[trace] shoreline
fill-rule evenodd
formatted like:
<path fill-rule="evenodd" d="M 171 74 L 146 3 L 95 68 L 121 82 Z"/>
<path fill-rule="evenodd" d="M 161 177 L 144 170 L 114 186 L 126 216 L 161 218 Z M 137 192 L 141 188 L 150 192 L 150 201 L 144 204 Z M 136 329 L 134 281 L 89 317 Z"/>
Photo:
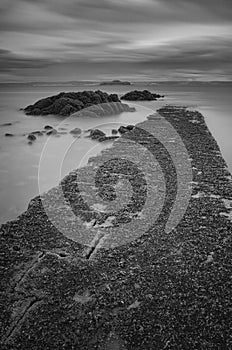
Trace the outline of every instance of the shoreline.
<path fill-rule="evenodd" d="M 184 217 L 178 226 L 171 233 L 166 234 L 163 227 L 168 213 L 164 211 L 161 218 L 149 232 L 129 244 L 110 250 L 103 250 L 99 248 L 91 258 L 88 250 L 80 244 L 65 237 L 48 221 L 40 200 L 38 196 L 31 200 L 27 210 L 15 220 L 4 224 L 0 227 L 4 258 L 2 283 L 4 288 L 2 320 L 3 328 L 2 339 L 3 349 L 10 349 L 14 344 L 14 349 L 29 349 L 35 346 L 39 349 L 49 349 L 55 345 L 69 350 L 74 345 L 80 349 L 91 349 L 105 345 L 110 337 L 114 337 L 117 344 L 127 349 L 157 348 L 164 349 L 166 345 L 180 349 L 193 349 L 199 348 L 214 349 L 217 345 L 228 349 L 232 344 L 229 336 L 231 320 L 229 315 L 231 283 L 229 278 L 231 258 L 230 246 L 232 224 L 229 218 L 231 210 L 228 205 L 232 199 L 231 176 L 217 144 L 200 113 L 170 106 L 161 108 L 158 113 L 171 123 L 180 135 L 192 160 L 193 174 L 193 187 L 191 200 Z M 63 179 L 64 188 L 75 212 L 82 208 L 75 204 L 78 198 L 72 198 L 72 192 L 75 187 L 74 175 L 81 171 L 77 169 Z M 96 165 L 102 154 L 90 159 L 88 166 Z M 89 215 L 84 209 L 83 214 L 87 220 Z M 56 189 L 50 191 L 56 197 Z"/>

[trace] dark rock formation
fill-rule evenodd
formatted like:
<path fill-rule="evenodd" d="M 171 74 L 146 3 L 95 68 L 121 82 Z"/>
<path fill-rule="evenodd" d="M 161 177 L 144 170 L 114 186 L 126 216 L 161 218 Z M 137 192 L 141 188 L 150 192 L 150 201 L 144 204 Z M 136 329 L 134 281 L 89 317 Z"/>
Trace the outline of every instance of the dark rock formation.
<path fill-rule="evenodd" d="M 118 132 L 119 131 L 115 129 L 111 129 L 113 130 L 111 131 L 113 135 L 116 135 Z"/>
<path fill-rule="evenodd" d="M 35 141 L 36 140 L 36 136 L 34 134 L 30 133 L 27 137 L 27 139 L 31 141 Z"/>
<path fill-rule="evenodd" d="M 98 129 L 93 129 L 91 130 L 90 131 L 90 135 L 89 135 L 91 139 L 96 140 L 97 140 L 102 137 L 106 136 L 104 132 Z"/>
<path fill-rule="evenodd" d="M 5 136 L 8 137 L 12 137 L 15 136 L 11 133 L 5 133 Z"/>
<path fill-rule="evenodd" d="M 44 128 L 45 130 L 49 130 L 53 129 L 53 127 L 49 125 L 45 125 Z"/>
<path fill-rule="evenodd" d="M 99 90 L 95 91 L 71 92 L 66 93 L 62 92 L 57 95 L 42 99 L 38 101 L 33 105 L 27 106 L 24 110 L 25 114 L 30 115 L 50 115 L 48 114 L 58 115 L 66 117 L 72 114 L 77 113 L 77 116 L 83 116 L 96 117 L 98 116 L 118 114 L 122 112 L 127 111 L 131 112 L 135 110 L 134 108 L 130 108 L 128 105 L 121 103 L 119 99 L 117 94 L 108 94 Z M 80 114 L 76 112 L 82 111 Z"/>
<path fill-rule="evenodd" d="M 70 133 L 70 134 L 79 135 L 81 134 L 81 129 L 79 128 L 75 128 L 71 130 Z"/>
<path fill-rule="evenodd" d="M 153 93 L 152 93 L 147 90 L 140 91 L 136 90 L 135 90 L 127 93 L 121 97 L 121 100 L 138 101 L 146 101 L 157 100 L 158 98 L 162 98 L 165 97 L 159 94 Z"/>
<path fill-rule="evenodd" d="M 100 85 L 130 85 L 132 84 L 128 81 L 112 80 L 114 81 L 105 82 L 101 82 Z"/>

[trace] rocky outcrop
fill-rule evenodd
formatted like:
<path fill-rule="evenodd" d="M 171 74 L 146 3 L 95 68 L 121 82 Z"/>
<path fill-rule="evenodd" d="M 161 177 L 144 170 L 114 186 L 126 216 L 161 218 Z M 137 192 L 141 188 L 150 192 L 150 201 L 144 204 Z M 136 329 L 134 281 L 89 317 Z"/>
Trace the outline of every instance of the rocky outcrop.
<path fill-rule="evenodd" d="M 136 90 L 135 90 L 127 93 L 121 97 L 121 100 L 136 101 L 147 101 L 156 100 L 160 98 L 161 98 L 165 97 L 159 94 L 153 93 L 152 93 L 147 90 L 140 91 Z"/>
<path fill-rule="evenodd" d="M 95 91 L 71 92 L 66 93 L 62 92 L 57 95 L 42 99 L 38 101 L 34 104 L 30 105 L 23 109 L 26 115 L 49 115 L 51 114 L 66 117 L 77 112 L 76 116 L 91 117 L 95 117 L 107 115 L 113 115 L 118 114 L 125 111 L 130 112 L 135 111 L 135 108 L 131 108 L 126 104 L 121 103 L 119 99 L 117 94 L 108 94 L 99 90 Z"/>

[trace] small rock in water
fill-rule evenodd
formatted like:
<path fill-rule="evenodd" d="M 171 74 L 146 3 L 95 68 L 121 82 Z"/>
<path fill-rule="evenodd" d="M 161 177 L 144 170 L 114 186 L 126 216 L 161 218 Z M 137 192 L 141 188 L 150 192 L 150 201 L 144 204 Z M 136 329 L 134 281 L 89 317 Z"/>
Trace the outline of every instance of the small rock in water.
<path fill-rule="evenodd" d="M 53 135 L 57 134 L 57 130 L 56 129 L 52 129 L 50 130 L 45 134 L 49 135 Z"/>
<path fill-rule="evenodd" d="M 103 131 L 102 131 L 98 129 L 91 129 L 90 132 L 90 137 L 94 140 L 96 140 L 106 135 L 105 134 Z"/>
<path fill-rule="evenodd" d="M 49 130 L 53 129 L 53 127 L 49 125 L 45 125 L 44 128 L 45 130 Z"/>
<path fill-rule="evenodd" d="M 77 135 L 81 134 L 81 129 L 79 128 L 75 128 L 71 130 L 70 133 L 71 134 Z"/>
<path fill-rule="evenodd" d="M 118 133 L 118 130 L 114 129 L 112 129 L 112 134 L 115 135 Z"/>
<path fill-rule="evenodd" d="M 35 141 L 36 140 L 36 136 L 31 133 L 31 135 L 30 133 L 27 137 L 27 139 L 31 141 Z"/>
<path fill-rule="evenodd" d="M 9 133 L 5 133 L 6 138 L 7 137 L 10 137 L 15 136 L 13 134 Z"/>

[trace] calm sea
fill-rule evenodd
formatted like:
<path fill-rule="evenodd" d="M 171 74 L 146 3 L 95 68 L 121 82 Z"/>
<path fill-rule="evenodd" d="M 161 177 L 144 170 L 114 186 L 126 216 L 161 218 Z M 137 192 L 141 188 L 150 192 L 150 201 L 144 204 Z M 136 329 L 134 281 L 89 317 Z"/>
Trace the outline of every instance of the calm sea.
<path fill-rule="evenodd" d="M 38 172 L 41 156 L 46 152 L 46 167 L 42 177 L 39 181 L 43 191 L 55 186 L 63 176 L 73 169 L 85 164 L 89 156 L 97 154 L 106 147 L 110 147 L 110 143 L 100 144 L 87 138 L 85 131 L 93 127 L 97 127 L 109 134 L 113 128 L 117 128 L 121 125 L 134 124 L 143 120 L 156 109 L 165 104 L 181 104 L 195 107 L 205 116 L 208 126 L 218 143 L 230 170 L 232 173 L 232 117 L 231 113 L 232 107 L 232 83 L 190 84 L 165 83 L 152 85 L 144 83 L 133 86 L 106 86 L 80 85 L 70 86 L 66 85 L 46 86 L 38 85 L 0 84 L 0 207 L 0 223 L 13 219 L 27 208 L 29 200 L 39 193 Z M 118 116 L 97 119 L 70 118 L 66 120 L 53 116 L 45 117 L 34 117 L 26 116 L 19 109 L 33 103 L 41 98 L 64 91 L 96 90 L 100 89 L 109 93 L 114 92 L 120 95 L 132 89 L 147 89 L 154 92 L 158 92 L 165 95 L 164 101 L 141 104 L 134 104 L 137 111 L 133 113 L 123 113 Z M 41 136 L 31 145 L 29 145 L 25 134 L 34 131 L 43 129 L 48 124 L 68 133 L 53 137 Z M 84 134 L 79 138 L 75 138 L 68 132 L 76 126 L 82 129 Z M 4 133 L 13 133 L 14 137 L 6 137 Z M 10 122 L 11 126 L 1 125 Z M 57 167 L 59 164 L 59 173 Z"/>

